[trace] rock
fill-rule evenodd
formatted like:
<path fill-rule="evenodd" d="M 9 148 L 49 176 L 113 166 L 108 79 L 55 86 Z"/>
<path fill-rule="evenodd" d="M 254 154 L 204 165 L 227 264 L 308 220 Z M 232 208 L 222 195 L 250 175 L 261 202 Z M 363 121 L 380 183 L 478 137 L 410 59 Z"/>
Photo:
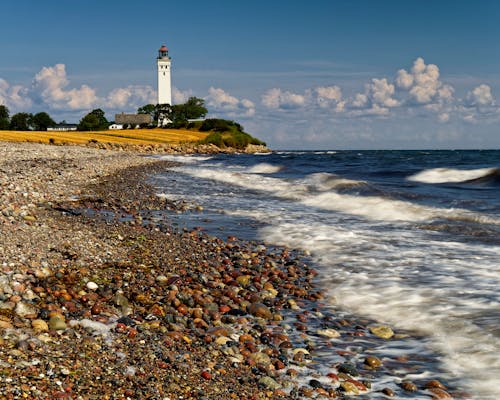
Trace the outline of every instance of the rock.
<path fill-rule="evenodd" d="M 444 390 L 446 390 L 446 388 L 440 381 L 436 380 L 432 380 L 428 382 L 427 382 L 425 386 L 428 389 L 434 388 L 438 388 Z"/>
<path fill-rule="evenodd" d="M 16 304 L 15 311 L 15 313 L 21 317 L 25 318 L 31 316 L 36 316 L 38 312 L 38 310 L 33 306 L 24 302 L 21 301 Z"/>
<path fill-rule="evenodd" d="M 271 311 L 268 307 L 261 303 L 253 303 L 248 306 L 248 312 L 256 317 L 261 318 L 268 319 L 272 319 L 273 315 Z"/>
<path fill-rule="evenodd" d="M 41 319 L 36 319 L 31 322 L 32 328 L 35 332 L 39 333 L 41 332 L 45 332 L 49 330 L 49 326 L 48 326 L 47 322 Z"/>
<path fill-rule="evenodd" d="M 392 329 L 388 326 L 384 325 L 377 325 L 369 327 L 370 332 L 374 335 L 383 339 L 389 339 L 393 337 L 394 333 Z"/>
<path fill-rule="evenodd" d="M 272 378 L 268 376 L 263 376 L 265 377 L 260 378 L 258 382 L 259 386 L 270 390 L 276 390 L 281 388 L 282 386 L 277 381 Z"/>
<path fill-rule="evenodd" d="M 381 392 L 385 395 L 389 397 L 393 397 L 395 395 L 393 390 L 389 388 L 385 387 L 387 388 L 383 388 Z"/>
<path fill-rule="evenodd" d="M 382 364 L 382 362 L 378 357 L 374 356 L 369 356 L 365 358 L 364 363 L 366 365 L 374 369 L 379 368 Z"/>
<path fill-rule="evenodd" d="M 438 388 L 432 388 L 428 390 L 432 393 L 432 398 L 437 400 L 440 399 L 453 399 L 453 398 L 449 393 L 442 389 Z"/>
<path fill-rule="evenodd" d="M 335 338 L 340 337 L 340 333 L 336 330 L 334 329 L 329 328 L 325 329 L 318 329 L 316 332 L 318 335 L 330 338 Z"/>
<path fill-rule="evenodd" d="M 355 395 L 359 394 L 359 390 L 356 386 L 356 385 L 351 382 L 348 381 L 344 381 L 340 383 L 340 387 L 348 394 L 355 394 Z"/>
<path fill-rule="evenodd" d="M 408 381 L 403 381 L 401 384 L 401 388 L 402 386 L 403 390 L 410 392 L 416 392 L 418 389 L 416 385 L 412 382 Z"/>
<path fill-rule="evenodd" d="M 248 358 L 254 362 L 255 364 L 259 364 L 268 365 L 271 363 L 271 359 L 270 358 L 267 354 L 261 352 L 257 352 L 249 355 Z"/>
<path fill-rule="evenodd" d="M 13 326 L 11 322 L 6 320 L 0 319 L 0 329 L 8 329 L 13 328 Z"/>
<path fill-rule="evenodd" d="M 346 363 L 339 365 L 337 368 L 340 373 L 344 373 L 349 375 L 351 376 L 355 376 L 359 375 L 359 373 L 355 367 L 355 366 L 349 363 Z"/>
<path fill-rule="evenodd" d="M 94 282 L 91 281 L 87 282 L 86 287 L 90 290 L 94 291 L 98 289 L 98 285 Z"/>
<path fill-rule="evenodd" d="M 65 321 L 63 316 L 59 315 L 53 315 L 49 320 L 48 327 L 49 325 L 50 330 L 63 330 L 67 328 L 67 325 Z"/>

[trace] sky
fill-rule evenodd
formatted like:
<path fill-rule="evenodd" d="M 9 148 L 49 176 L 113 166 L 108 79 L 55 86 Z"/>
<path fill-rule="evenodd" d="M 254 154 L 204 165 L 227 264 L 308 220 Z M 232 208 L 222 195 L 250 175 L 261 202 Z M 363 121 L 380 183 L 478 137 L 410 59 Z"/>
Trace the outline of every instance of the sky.
<path fill-rule="evenodd" d="M 105 0 L 68 1 L 52 0 L 4 0 L 0 9 L 0 104 L 6 105 L 12 114 L 19 112 L 47 112 L 57 121 L 77 122 L 92 109 L 102 108 L 110 122 L 118 112 L 132 113 L 145 104 L 156 102 L 156 55 L 161 45 L 167 45 L 172 61 L 173 103 L 182 103 L 192 95 L 204 99 L 211 117 L 232 119 L 242 124 L 246 131 L 266 142 L 272 149 L 457 149 L 500 148 L 500 0 L 382 0 L 242 1 L 226 0 L 177 2 L 161 0 L 127 1 Z"/>

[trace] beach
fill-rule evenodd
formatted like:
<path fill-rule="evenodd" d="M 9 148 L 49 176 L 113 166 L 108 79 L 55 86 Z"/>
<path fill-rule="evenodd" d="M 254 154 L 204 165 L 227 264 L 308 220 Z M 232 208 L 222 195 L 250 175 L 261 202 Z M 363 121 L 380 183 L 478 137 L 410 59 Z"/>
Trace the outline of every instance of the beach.
<path fill-rule="evenodd" d="M 404 368 L 420 373 L 425 358 L 409 360 L 403 356 L 385 360 L 369 352 L 380 343 L 397 340 L 404 343 L 408 334 L 375 321 L 332 316 L 322 309 L 322 293 L 315 284 L 317 272 L 308 265 L 307 256 L 291 249 L 231 238 L 222 239 L 205 234 L 201 229 L 177 229 L 152 217 L 155 210 L 183 211 L 182 203 L 158 196 L 146 177 L 176 164 L 132 152 L 104 150 L 85 147 L 0 142 L 0 390 L 0 398 L 11 399 L 251 399 L 280 398 L 340 398 L 365 394 L 373 398 L 463 398 L 467 397 L 427 373 L 414 382 L 400 377 Z M 319 349 L 337 354 L 327 373 L 314 371 L 315 354 Z"/>

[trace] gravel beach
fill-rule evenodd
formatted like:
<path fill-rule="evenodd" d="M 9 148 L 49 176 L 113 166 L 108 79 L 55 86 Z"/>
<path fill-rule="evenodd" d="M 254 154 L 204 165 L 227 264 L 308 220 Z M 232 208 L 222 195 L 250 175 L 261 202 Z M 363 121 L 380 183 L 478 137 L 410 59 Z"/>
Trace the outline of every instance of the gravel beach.
<path fill-rule="evenodd" d="M 403 356 L 377 357 L 369 349 L 389 340 L 404 340 L 404 335 L 375 322 L 332 317 L 321 311 L 321 293 L 314 284 L 316 274 L 297 252 L 231 238 L 223 240 L 204 234 L 202 230 L 178 231 L 168 224 L 149 217 L 151 211 L 168 209 L 182 211 L 182 206 L 157 197 L 145 180 L 148 175 L 172 165 L 137 153 L 80 147 L 0 142 L 0 399 L 255 399 L 278 398 L 347 398 L 376 393 L 377 398 L 466 398 L 431 375 L 421 373 L 427 360 L 423 354 L 413 360 Z M 328 373 L 314 371 L 315 354 L 319 349 L 335 353 L 338 361 L 332 364 Z M 413 381 L 402 379 L 411 372 L 422 377 Z"/>

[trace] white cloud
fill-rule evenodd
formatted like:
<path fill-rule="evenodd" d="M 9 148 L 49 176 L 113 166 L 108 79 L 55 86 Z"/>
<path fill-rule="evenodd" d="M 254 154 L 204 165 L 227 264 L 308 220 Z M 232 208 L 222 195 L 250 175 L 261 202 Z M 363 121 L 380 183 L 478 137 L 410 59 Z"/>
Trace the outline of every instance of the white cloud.
<path fill-rule="evenodd" d="M 450 115 L 447 113 L 443 113 L 439 114 L 438 118 L 440 122 L 448 122 L 450 119 Z"/>
<path fill-rule="evenodd" d="M 209 96 L 206 98 L 208 107 L 213 109 L 213 112 L 218 113 L 226 113 L 227 115 L 232 117 L 240 115 L 247 116 L 253 116 L 255 113 L 255 106 L 253 102 L 247 99 L 240 100 L 220 88 L 211 87 L 209 90 Z"/>
<path fill-rule="evenodd" d="M 434 64 L 426 64 L 423 58 L 420 57 L 415 60 L 410 73 L 403 69 L 399 70 L 396 77 L 396 85 L 403 90 L 408 90 L 411 99 L 418 104 L 426 104 L 434 102 L 439 103 L 445 101 L 451 101 L 453 97 L 454 91 L 450 85 L 443 84 L 440 80 L 440 72 L 438 67 Z"/>
<path fill-rule="evenodd" d="M 368 103 L 368 95 L 359 93 L 355 95 L 353 101 L 352 99 L 351 105 L 356 108 L 361 108 L 365 107 Z"/>
<path fill-rule="evenodd" d="M 8 82 L 0 78 L 0 104 L 4 105 L 8 107 L 13 108 L 13 110 L 23 110 L 28 108 L 32 106 L 32 101 L 29 95 L 28 91 L 25 87 L 18 85 L 11 86 Z"/>
<path fill-rule="evenodd" d="M 75 89 L 65 90 L 69 83 L 66 75 L 65 64 L 57 64 L 53 67 L 43 67 L 41 71 L 35 75 L 33 83 L 33 88 L 35 92 L 39 93 L 44 103 L 55 109 L 60 109 L 81 110 L 90 108 L 96 104 L 98 100 L 95 90 L 86 85 L 82 85 L 79 89 Z"/>
<path fill-rule="evenodd" d="M 409 73 L 405 70 L 404 69 L 400 69 L 397 74 L 396 81 L 397 86 L 400 88 L 404 89 L 408 89 L 413 85 L 414 79 L 413 75 Z"/>
<path fill-rule="evenodd" d="M 188 90 L 182 91 L 180 90 L 175 87 L 173 87 L 172 91 L 173 103 L 176 104 L 182 104 L 186 102 L 191 97 L 193 97 L 193 94 L 192 90 Z M 151 103 L 156 103 L 156 97 L 153 102 Z"/>
<path fill-rule="evenodd" d="M 299 108 L 306 105 L 306 96 L 290 92 L 291 91 L 283 91 L 278 88 L 273 88 L 264 93 L 262 97 L 262 101 L 263 105 L 269 108 L 278 109 L 290 109 Z"/>
<path fill-rule="evenodd" d="M 315 103 L 321 108 L 332 109 L 337 112 L 343 112 L 345 107 L 346 102 L 342 100 L 342 89 L 338 86 L 334 85 L 332 86 L 316 87 L 312 93 L 315 99 Z M 306 90 L 306 99 L 308 93 Z"/>
<path fill-rule="evenodd" d="M 131 85 L 127 87 L 115 89 L 109 93 L 103 107 L 109 107 L 113 109 L 135 109 L 146 104 L 156 103 L 156 90 L 155 92 L 151 86 L 141 86 Z"/>
<path fill-rule="evenodd" d="M 371 83 L 367 85 L 367 93 L 369 98 L 371 98 L 373 104 L 377 104 L 377 105 L 390 108 L 400 105 L 400 102 L 392 97 L 395 93 L 395 89 L 394 85 L 389 83 L 386 78 L 380 79 L 373 78 Z"/>
<path fill-rule="evenodd" d="M 485 84 L 481 84 L 472 90 L 467 94 L 467 101 L 470 106 L 495 106 L 495 99 L 492 94 L 490 86 Z"/>

